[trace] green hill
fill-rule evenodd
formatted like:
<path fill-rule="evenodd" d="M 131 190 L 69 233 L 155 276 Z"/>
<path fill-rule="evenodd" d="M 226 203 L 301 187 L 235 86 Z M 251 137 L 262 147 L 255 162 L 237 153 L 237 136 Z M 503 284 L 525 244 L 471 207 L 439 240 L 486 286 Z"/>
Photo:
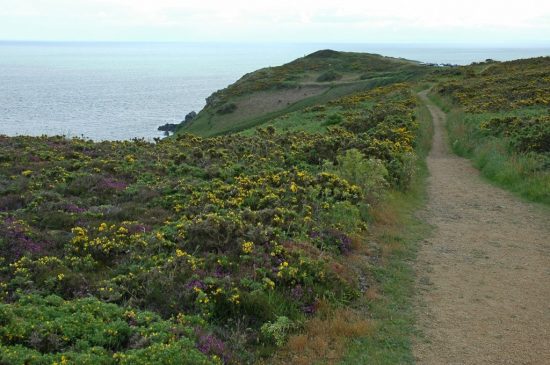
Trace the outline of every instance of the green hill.
<path fill-rule="evenodd" d="M 355 92 L 368 90 L 376 86 L 416 79 L 429 71 L 430 67 L 422 65 L 418 62 L 363 53 L 340 52 L 329 50 L 321 50 L 281 66 L 261 69 L 246 75 L 233 84 L 212 94 L 207 100 L 207 104 L 194 120 L 179 127 L 178 133 L 187 132 L 207 136 L 238 131 L 260 125 L 269 120 L 287 113 L 329 101 Z"/>

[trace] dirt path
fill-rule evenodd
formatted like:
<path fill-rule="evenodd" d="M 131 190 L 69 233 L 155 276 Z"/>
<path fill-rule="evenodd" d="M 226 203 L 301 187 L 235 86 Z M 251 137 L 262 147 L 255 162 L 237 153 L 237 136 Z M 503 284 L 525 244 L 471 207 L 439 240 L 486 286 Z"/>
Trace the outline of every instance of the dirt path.
<path fill-rule="evenodd" d="M 442 111 L 428 102 L 424 93 L 420 96 L 427 102 L 434 119 L 435 132 L 432 150 L 427 160 L 431 176 L 429 180 L 429 202 L 423 217 L 435 227 L 432 237 L 424 242 L 418 254 L 418 302 L 417 306 L 419 337 L 414 346 L 414 353 L 418 364 L 515 364 L 550 364 L 550 215 L 547 210 L 522 201 L 508 193 L 483 181 L 469 161 L 448 152 L 443 126 L 445 117 Z"/>

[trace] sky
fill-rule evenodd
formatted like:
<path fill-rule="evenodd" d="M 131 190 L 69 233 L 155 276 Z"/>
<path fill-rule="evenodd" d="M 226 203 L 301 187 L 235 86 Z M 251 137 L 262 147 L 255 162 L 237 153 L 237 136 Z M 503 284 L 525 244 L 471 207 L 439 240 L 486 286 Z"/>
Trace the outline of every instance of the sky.
<path fill-rule="evenodd" d="M 520 1 L 500 0 L 413 0 L 241 0 L 0 0 L 0 40 L 104 41 L 273 42 L 333 42 L 356 43 L 454 43 L 535 44 L 550 45 L 550 0 L 524 0 Z"/>

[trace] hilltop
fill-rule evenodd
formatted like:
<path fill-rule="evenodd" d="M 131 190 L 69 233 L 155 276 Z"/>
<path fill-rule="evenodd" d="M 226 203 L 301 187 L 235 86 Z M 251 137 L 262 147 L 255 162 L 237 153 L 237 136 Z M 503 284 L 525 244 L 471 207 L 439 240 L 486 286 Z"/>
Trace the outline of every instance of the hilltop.
<path fill-rule="evenodd" d="M 269 120 L 287 113 L 329 101 L 355 92 L 368 90 L 374 87 L 399 82 L 414 80 L 427 73 L 431 68 L 414 61 L 364 53 L 341 52 L 330 50 L 321 50 L 281 66 L 265 68 L 247 74 L 233 84 L 212 94 L 207 100 L 207 104 L 194 120 L 179 126 L 178 133 L 187 132 L 207 136 L 238 131 L 260 125 Z"/>

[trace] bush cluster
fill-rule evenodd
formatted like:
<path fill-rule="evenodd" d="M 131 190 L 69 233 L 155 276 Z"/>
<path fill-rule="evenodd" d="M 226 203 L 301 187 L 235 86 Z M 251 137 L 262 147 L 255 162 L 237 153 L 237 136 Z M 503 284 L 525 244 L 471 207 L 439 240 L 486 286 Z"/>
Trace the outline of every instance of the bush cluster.
<path fill-rule="evenodd" d="M 318 82 L 326 82 L 335 81 L 340 79 L 344 76 L 336 71 L 330 70 L 319 75 L 316 80 Z"/>
<path fill-rule="evenodd" d="M 396 85 L 334 101 L 341 107 L 343 123 L 323 134 L 278 133 L 272 128 L 260 129 L 252 136 L 230 135 L 212 138 L 183 135 L 150 143 L 142 140 L 104 142 L 58 137 L 0 137 L 0 300 L 0 340 L 2 363 L 210 363 L 247 363 L 281 343 L 306 317 L 314 315 L 320 302 L 345 303 L 358 295 L 358 284 L 339 264 L 352 249 L 354 237 L 365 229 L 369 207 L 389 188 L 405 188 L 414 169 L 411 164 L 417 125 L 413 112 L 416 101 L 406 85 Z M 363 110 L 365 100 L 377 106 L 371 110 Z"/>
<path fill-rule="evenodd" d="M 510 110 L 535 105 L 550 106 L 550 78 L 547 73 L 550 66 L 550 57 L 540 57 L 527 60 L 519 60 L 501 63 L 491 63 L 479 73 L 474 72 L 472 66 L 463 68 L 464 77 L 460 78 L 454 78 L 438 85 L 435 90 L 441 95 L 451 97 L 455 102 L 464 107 L 465 111 L 476 113 L 490 111 Z"/>
<path fill-rule="evenodd" d="M 538 117 L 509 117 L 493 118 L 480 124 L 480 129 L 493 136 L 503 137 L 508 139 L 512 148 L 521 152 L 528 152 L 545 153 L 550 154 L 550 115 L 546 115 Z"/>
<path fill-rule="evenodd" d="M 446 73 L 444 81 L 434 87 L 441 101 L 449 101 L 456 107 L 451 109 L 447 125 L 452 142 L 453 149 L 458 153 L 473 158 L 476 165 L 484 175 L 500 185 L 516 192 L 531 200 L 546 203 L 550 202 L 550 191 L 548 187 L 550 183 L 550 120 L 548 116 L 548 108 L 550 104 L 550 57 L 540 57 L 501 63 L 488 60 L 484 63 L 454 68 L 452 73 Z"/>

